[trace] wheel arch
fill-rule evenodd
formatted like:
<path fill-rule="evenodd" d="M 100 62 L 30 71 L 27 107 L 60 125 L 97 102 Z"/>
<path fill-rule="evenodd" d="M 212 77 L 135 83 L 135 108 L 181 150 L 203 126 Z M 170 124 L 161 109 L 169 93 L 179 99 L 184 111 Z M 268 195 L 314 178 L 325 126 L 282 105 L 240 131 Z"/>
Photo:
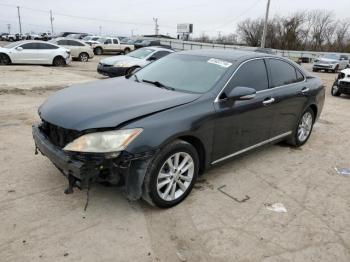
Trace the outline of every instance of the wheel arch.
<path fill-rule="evenodd" d="M 318 114 L 317 116 L 318 112 L 318 109 L 316 104 L 312 104 L 307 108 L 311 108 L 314 114 L 314 121 L 316 121 Z"/>
<path fill-rule="evenodd" d="M 194 136 L 190 135 L 184 135 L 176 138 L 176 139 L 180 139 L 192 145 L 196 150 L 198 154 L 199 160 L 199 172 L 201 175 L 204 171 L 206 166 L 205 164 L 206 158 L 206 154 L 205 147 L 202 141 L 198 138 Z"/>

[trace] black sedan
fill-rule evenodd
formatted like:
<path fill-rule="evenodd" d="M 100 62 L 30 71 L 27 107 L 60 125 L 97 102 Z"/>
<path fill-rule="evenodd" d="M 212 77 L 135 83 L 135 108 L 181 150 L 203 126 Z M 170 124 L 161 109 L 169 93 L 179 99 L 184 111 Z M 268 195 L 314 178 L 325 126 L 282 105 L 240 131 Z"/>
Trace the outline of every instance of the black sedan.
<path fill-rule="evenodd" d="M 162 207 L 171 207 L 184 200 L 191 190 L 198 176 L 210 167 L 264 145 L 281 141 L 285 141 L 294 146 L 301 146 L 309 139 L 315 121 L 322 111 L 325 95 L 324 87 L 320 79 L 309 74 L 296 64 L 284 58 L 252 52 L 216 50 L 195 50 L 171 54 L 145 67 L 128 78 L 122 77 L 73 86 L 62 90 L 51 96 L 38 110 L 42 122 L 32 127 L 36 148 L 49 158 L 68 179 L 69 185 L 66 192 L 71 193 L 74 187 L 85 187 L 94 181 L 102 181 L 114 184 L 124 185 L 128 198 L 134 200 L 142 198 L 152 204 Z"/>

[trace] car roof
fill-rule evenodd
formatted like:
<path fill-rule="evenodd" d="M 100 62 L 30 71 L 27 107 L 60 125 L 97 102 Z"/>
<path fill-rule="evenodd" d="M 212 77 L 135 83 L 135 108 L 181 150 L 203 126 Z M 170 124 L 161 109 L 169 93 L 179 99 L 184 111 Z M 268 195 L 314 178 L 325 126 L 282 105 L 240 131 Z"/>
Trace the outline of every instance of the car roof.
<path fill-rule="evenodd" d="M 191 50 L 178 52 L 181 54 L 193 55 L 207 57 L 214 58 L 231 61 L 236 61 L 244 58 L 247 59 L 261 57 L 268 57 L 275 56 L 269 54 L 253 52 L 254 51 L 233 50 L 215 49 L 201 49 L 197 50 Z"/>
<path fill-rule="evenodd" d="M 18 44 L 18 45 L 28 43 L 44 43 L 56 45 L 52 43 L 47 41 L 35 40 L 22 40 L 20 41 L 15 42 Z"/>

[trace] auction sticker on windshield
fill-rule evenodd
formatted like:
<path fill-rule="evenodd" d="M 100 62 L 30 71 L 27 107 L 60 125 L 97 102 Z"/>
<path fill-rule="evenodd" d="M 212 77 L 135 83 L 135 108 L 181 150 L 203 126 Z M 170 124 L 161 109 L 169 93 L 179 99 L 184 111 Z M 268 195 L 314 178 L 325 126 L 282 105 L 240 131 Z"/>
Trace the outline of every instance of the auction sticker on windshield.
<path fill-rule="evenodd" d="M 228 68 L 229 67 L 233 64 L 227 61 L 222 60 L 214 58 L 212 58 L 210 59 L 206 62 L 218 65 L 222 67 Z"/>

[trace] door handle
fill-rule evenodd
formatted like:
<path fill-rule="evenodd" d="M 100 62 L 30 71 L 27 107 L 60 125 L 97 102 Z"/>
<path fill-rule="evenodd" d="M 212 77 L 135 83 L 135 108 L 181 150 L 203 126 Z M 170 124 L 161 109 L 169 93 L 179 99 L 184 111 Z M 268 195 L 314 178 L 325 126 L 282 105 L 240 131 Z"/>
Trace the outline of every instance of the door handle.
<path fill-rule="evenodd" d="M 270 98 L 266 100 L 265 99 L 262 103 L 265 105 L 268 105 L 273 103 L 275 100 L 274 98 Z"/>
<path fill-rule="evenodd" d="M 303 87 L 305 88 L 302 88 L 301 92 L 303 93 L 301 94 L 305 94 L 304 95 L 308 93 L 310 89 L 308 87 Z"/>

